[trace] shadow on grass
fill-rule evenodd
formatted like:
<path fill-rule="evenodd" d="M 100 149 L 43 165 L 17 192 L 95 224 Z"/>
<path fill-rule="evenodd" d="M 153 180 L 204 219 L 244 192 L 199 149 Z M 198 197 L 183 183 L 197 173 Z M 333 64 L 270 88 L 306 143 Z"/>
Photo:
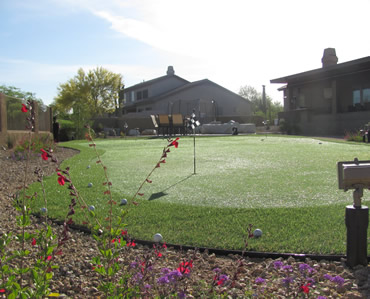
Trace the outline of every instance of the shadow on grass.
<path fill-rule="evenodd" d="M 155 193 L 154 193 L 149 197 L 149 201 L 157 199 L 167 195 L 166 191 L 183 182 L 187 180 L 195 174 L 192 174 L 183 179 L 168 187 L 162 191 Z"/>

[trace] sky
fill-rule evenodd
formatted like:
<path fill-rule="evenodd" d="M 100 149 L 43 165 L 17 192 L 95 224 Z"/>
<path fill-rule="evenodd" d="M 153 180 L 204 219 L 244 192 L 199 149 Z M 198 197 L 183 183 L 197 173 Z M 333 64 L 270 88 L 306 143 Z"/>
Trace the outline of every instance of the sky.
<path fill-rule="evenodd" d="M 320 68 L 324 48 L 335 48 L 339 63 L 370 56 L 370 44 L 368 36 L 370 0 L 345 1 L 341 0 L 253 0 L 56 0 L 0 0 L 0 85 L 14 86 L 24 91 L 32 92 L 46 104 L 50 104 L 58 93 L 58 86 L 74 77 L 80 67 L 86 71 L 100 67 L 122 75 L 126 87 L 165 75 L 169 65 L 174 66 L 175 74 L 189 81 L 208 79 L 238 94 L 241 86 L 250 85 L 262 93 L 262 85 L 266 85 L 266 93 L 275 101 L 282 102 L 282 94 L 276 90 L 282 85 L 269 83 L 272 79 Z"/>

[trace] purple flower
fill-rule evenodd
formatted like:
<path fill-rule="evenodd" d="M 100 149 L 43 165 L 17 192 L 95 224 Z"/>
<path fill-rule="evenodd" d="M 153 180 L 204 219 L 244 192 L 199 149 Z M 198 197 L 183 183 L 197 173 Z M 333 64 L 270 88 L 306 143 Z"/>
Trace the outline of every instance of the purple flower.
<path fill-rule="evenodd" d="M 133 261 L 130 265 L 131 268 L 136 268 L 138 264 L 135 260 L 134 263 Z"/>
<path fill-rule="evenodd" d="M 345 281 L 342 277 L 338 276 L 336 276 L 330 280 L 334 282 L 338 285 L 341 286 L 343 285 Z"/>
<path fill-rule="evenodd" d="M 168 268 L 162 268 L 161 271 L 163 274 L 168 274 L 170 271 L 170 269 Z"/>
<path fill-rule="evenodd" d="M 316 298 L 318 299 L 328 299 L 324 296 L 320 296 L 318 297 Z"/>
<path fill-rule="evenodd" d="M 279 261 L 275 261 L 274 264 L 275 269 L 280 269 L 283 265 L 283 263 L 282 262 L 278 260 Z"/>
<path fill-rule="evenodd" d="M 186 298 L 186 296 L 185 292 L 181 291 L 177 294 L 180 299 L 182 299 Z"/>
<path fill-rule="evenodd" d="M 283 279 L 282 278 L 282 282 L 285 286 L 289 287 L 290 283 L 293 283 L 294 282 L 294 278 L 292 277 L 287 277 Z"/>
<path fill-rule="evenodd" d="M 160 284 L 165 284 L 169 283 L 169 280 L 167 275 L 164 276 L 159 278 L 158 277 L 157 283 Z"/>
<path fill-rule="evenodd" d="M 266 280 L 260 277 L 258 277 L 257 279 L 256 277 L 255 283 L 258 284 L 262 284 L 266 282 Z"/>
<path fill-rule="evenodd" d="M 292 272 L 293 270 L 292 266 L 290 265 L 286 265 L 282 267 L 282 269 L 288 272 Z"/>
<path fill-rule="evenodd" d="M 149 284 L 147 284 L 143 287 L 146 287 L 144 288 L 148 290 L 151 289 L 152 286 Z"/>
<path fill-rule="evenodd" d="M 182 277 L 182 276 L 181 272 L 177 270 L 174 270 L 168 274 L 168 277 L 172 279 L 174 279 Z"/>
<path fill-rule="evenodd" d="M 138 273 L 136 273 L 133 277 L 136 283 L 138 283 L 142 280 L 143 276 L 139 271 Z"/>
<path fill-rule="evenodd" d="M 327 274 L 325 274 L 324 277 L 325 279 L 332 280 L 333 278 L 331 275 Z"/>
<path fill-rule="evenodd" d="M 217 273 L 221 272 L 220 268 L 217 268 L 213 269 L 214 272 Z"/>

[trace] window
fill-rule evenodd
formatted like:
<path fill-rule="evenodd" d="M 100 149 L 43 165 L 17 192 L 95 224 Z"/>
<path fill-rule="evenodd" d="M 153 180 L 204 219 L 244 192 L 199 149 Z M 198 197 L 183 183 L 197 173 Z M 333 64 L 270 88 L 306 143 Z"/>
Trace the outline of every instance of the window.
<path fill-rule="evenodd" d="M 142 98 L 144 99 L 148 98 L 148 90 L 146 89 L 147 90 L 143 90 L 142 93 Z"/>
<path fill-rule="evenodd" d="M 136 100 L 141 100 L 142 98 L 142 91 L 137 91 L 136 94 Z"/>
<path fill-rule="evenodd" d="M 353 105 L 360 104 L 361 102 L 361 91 L 359 90 L 354 90 L 353 93 Z"/>
<path fill-rule="evenodd" d="M 364 103 L 366 102 L 370 102 L 370 88 L 366 88 L 368 89 L 363 89 L 363 93 L 362 98 Z"/>
<path fill-rule="evenodd" d="M 145 90 L 137 91 L 136 94 L 136 100 L 140 100 L 148 98 L 148 91 L 146 88 Z"/>

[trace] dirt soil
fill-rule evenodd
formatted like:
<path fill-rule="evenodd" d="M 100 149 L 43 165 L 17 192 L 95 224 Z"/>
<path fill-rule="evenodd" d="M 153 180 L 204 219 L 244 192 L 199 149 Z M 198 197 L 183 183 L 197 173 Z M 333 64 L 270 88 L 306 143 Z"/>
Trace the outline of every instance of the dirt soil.
<path fill-rule="evenodd" d="M 56 262 L 60 267 L 54 271 L 53 281 L 51 287 L 53 292 L 57 292 L 64 298 L 105 298 L 98 289 L 100 278 L 92 269 L 91 261 L 93 257 L 98 255 L 95 243 L 90 235 L 77 231 L 71 231 L 69 240 L 63 249 L 63 255 L 57 257 Z M 165 257 L 156 259 L 157 269 L 165 268 L 176 269 L 183 258 L 191 255 L 194 266 L 192 270 L 189 289 L 193 288 L 192 295 L 187 298 L 204 296 L 210 288 L 201 281 L 212 283 L 214 275 L 213 269 L 217 267 L 230 276 L 235 272 L 235 264 L 237 257 L 233 256 L 223 257 L 196 252 L 180 252 L 169 248 L 163 253 Z M 314 261 L 308 260 L 306 262 L 318 272 L 314 276 L 322 282 L 324 274 L 339 275 L 345 279 L 345 284 L 341 287 L 335 287 L 330 280 L 323 290 L 327 298 L 370 298 L 368 267 L 359 266 L 354 269 L 348 269 L 343 262 Z M 26 162 L 13 159 L 11 150 L 0 149 L 0 198 L 1 202 L 0 225 L 0 235 L 17 230 L 15 218 L 16 212 L 11 204 L 15 194 L 24 183 L 24 173 Z M 238 282 L 234 288 L 226 287 L 220 291 L 224 290 L 229 294 L 229 298 L 242 298 L 250 283 L 254 284 L 256 278 L 261 277 L 269 281 L 276 281 L 265 289 L 274 294 L 274 298 L 285 298 L 283 287 L 278 279 L 273 279 L 276 272 L 273 266 L 274 261 L 270 259 L 256 260 L 245 258 L 243 262 L 245 267 L 240 272 Z M 37 177 L 33 172 L 36 167 L 41 167 L 46 176 L 55 173 L 56 164 L 45 161 L 38 157 L 34 157 L 29 163 L 29 174 L 26 184 L 36 181 Z M 136 247 L 125 251 L 120 260 L 127 264 L 149 254 L 153 249 L 138 244 Z M 55 154 L 59 162 L 78 154 L 78 151 L 68 148 L 58 147 Z M 290 258 L 283 263 L 292 265 L 294 269 L 298 269 L 298 261 Z M 42 227 L 41 219 L 33 218 L 33 227 L 38 228 Z M 319 294 L 312 287 L 310 295 L 317 299 Z M 61 232 L 61 226 L 53 224 L 54 232 Z M 205 289 L 203 293 L 200 291 L 202 284 Z"/>

